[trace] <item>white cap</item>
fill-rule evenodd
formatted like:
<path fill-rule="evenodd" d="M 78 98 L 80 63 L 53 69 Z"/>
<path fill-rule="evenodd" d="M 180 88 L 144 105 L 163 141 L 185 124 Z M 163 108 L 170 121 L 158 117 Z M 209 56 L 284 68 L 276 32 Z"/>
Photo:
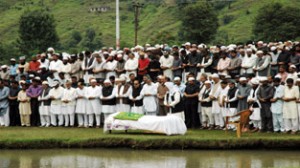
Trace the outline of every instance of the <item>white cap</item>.
<path fill-rule="evenodd" d="M 296 82 L 300 82 L 300 78 L 297 78 Z"/>
<path fill-rule="evenodd" d="M 16 61 L 16 59 L 15 58 L 11 58 L 10 61 Z"/>
<path fill-rule="evenodd" d="M 259 50 L 258 52 L 257 50 L 257 54 L 263 54 L 263 51 Z"/>
<path fill-rule="evenodd" d="M 219 78 L 219 75 L 215 73 L 210 76 L 213 78 Z"/>
<path fill-rule="evenodd" d="M 117 56 L 118 58 L 122 58 L 124 56 L 122 54 L 118 54 Z"/>
<path fill-rule="evenodd" d="M 8 68 L 8 66 L 6 65 L 2 65 L 1 68 L 2 69 Z"/>
<path fill-rule="evenodd" d="M 46 50 L 49 52 L 53 51 L 54 53 L 54 48 L 50 47 Z"/>
<path fill-rule="evenodd" d="M 206 84 L 211 84 L 211 81 L 207 80 L 203 83 Z"/>
<path fill-rule="evenodd" d="M 278 48 L 276 46 L 272 46 L 271 49 L 271 51 L 274 51 Z"/>
<path fill-rule="evenodd" d="M 246 77 L 241 77 L 240 76 L 239 81 L 247 81 Z"/>
<path fill-rule="evenodd" d="M 296 66 L 295 65 L 291 65 L 288 67 L 292 68 L 296 68 Z"/>
<path fill-rule="evenodd" d="M 226 46 L 222 46 L 219 48 L 223 51 L 227 50 L 227 47 Z"/>
<path fill-rule="evenodd" d="M 41 57 L 46 57 L 46 55 L 47 54 L 43 53 L 42 52 Z"/>
<path fill-rule="evenodd" d="M 41 78 L 37 76 L 33 79 L 36 80 L 40 81 L 41 79 Z"/>
<path fill-rule="evenodd" d="M 48 82 L 47 81 L 43 81 L 42 84 L 44 85 L 48 85 Z"/>
<path fill-rule="evenodd" d="M 174 80 L 175 81 L 179 80 L 180 82 L 181 78 L 179 77 L 175 77 Z"/>
<path fill-rule="evenodd" d="M 29 77 L 32 78 L 35 76 L 32 74 L 30 74 Z"/>
<path fill-rule="evenodd" d="M 194 77 L 190 77 L 189 76 L 188 81 L 194 81 L 196 79 Z"/>
<path fill-rule="evenodd" d="M 95 79 L 91 79 L 91 82 L 97 82 L 97 80 Z"/>
<path fill-rule="evenodd" d="M 19 83 L 20 85 L 25 84 L 27 83 L 23 80 L 19 81 Z"/>
<path fill-rule="evenodd" d="M 111 84 L 111 81 L 109 79 L 105 79 L 104 82 L 104 83 L 108 83 Z"/>
<path fill-rule="evenodd" d="M 258 41 L 257 44 L 263 44 L 263 41 Z"/>
<path fill-rule="evenodd" d="M 274 78 L 277 78 L 282 79 L 281 75 L 277 74 Z"/>
<path fill-rule="evenodd" d="M 259 83 L 258 79 L 256 78 L 252 78 L 250 82 L 250 83 L 254 85 L 258 85 Z"/>
<path fill-rule="evenodd" d="M 261 77 L 260 76 L 259 81 L 267 81 L 269 79 L 266 77 Z"/>
<path fill-rule="evenodd" d="M 252 52 L 252 49 L 251 48 L 247 48 L 246 51 L 247 52 Z"/>
<path fill-rule="evenodd" d="M 187 42 L 184 44 L 190 46 L 192 44 L 189 42 Z"/>
<path fill-rule="evenodd" d="M 123 81 L 119 78 L 115 78 L 115 81 L 118 82 Z"/>

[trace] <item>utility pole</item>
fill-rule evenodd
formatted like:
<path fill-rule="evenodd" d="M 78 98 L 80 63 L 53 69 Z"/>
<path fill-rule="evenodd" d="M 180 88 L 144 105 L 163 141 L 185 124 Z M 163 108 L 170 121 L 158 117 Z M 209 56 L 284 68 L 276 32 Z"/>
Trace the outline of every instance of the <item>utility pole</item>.
<path fill-rule="evenodd" d="M 120 48 L 120 26 L 119 11 L 119 0 L 116 0 L 116 50 L 119 50 Z"/>
<path fill-rule="evenodd" d="M 134 19 L 135 25 L 135 46 L 137 46 L 138 42 L 137 44 L 138 32 L 139 20 L 140 8 L 144 7 L 142 6 L 144 5 L 136 1 L 133 2 L 134 11 L 135 21 Z"/>

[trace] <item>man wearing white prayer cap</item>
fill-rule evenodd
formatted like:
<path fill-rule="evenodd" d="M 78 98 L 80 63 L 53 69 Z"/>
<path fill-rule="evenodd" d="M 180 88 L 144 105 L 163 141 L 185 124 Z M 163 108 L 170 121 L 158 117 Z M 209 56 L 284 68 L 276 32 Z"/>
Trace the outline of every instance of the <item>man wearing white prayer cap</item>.
<path fill-rule="evenodd" d="M 200 92 L 198 98 L 199 101 L 201 106 L 201 118 L 202 128 L 204 129 L 209 127 L 209 129 L 212 129 L 214 125 L 214 121 L 212 113 L 212 100 L 210 99 L 211 85 L 211 81 L 207 80 L 204 82 L 204 86 L 203 88 Z"/>
<path fill-rule="evenodd" d="M 64 124 L 62 110 L 62 104 L 61 99 L 63 94 L 64 88 L 60 86 L 60 84 L 58 80 L 55 80 L 53 83 L 54 87 L 49 91 L 49 96 L 51 100 L 50 110 L 51 118 L 51 125 L 54 126 L 61 126 Z"/>
<path fill-rule="evenodd" d="M 185 120 L 184 109 L 184 102 L 181 96 L 180 91 L 172 82 L 166 82 L 165 85 L 168 89 L 168 92 L 165 94 L 164 99 L 164 105 L 169 108 L 169 111 L 167 115 L 172 115 L 176 116 L 180 118 L 184 121 Z"/>
<path fill-rule="evenodd" d="M 256 54 L 257 56 L 257 60 L 255 66 L 254 65 L 253 70 L 256 72 L 256 76 L 268 76 L 269 74 L 269 73 L 271 58 L 269 55 L 264 55 L 264 52 L 260 50 L 259 51 L 258 50 Z"/>
<path fill-rule="evenodd" d="M 261 128 L 261 132 L 266 132 L 264 131 L 271 132 L 273 131 L 272 118 L 272 114 L 270 109 L 271 107 L 271 98 L 273 98 L 274 94 L 274 90 L 272 86 L 268 84 L 268 78 L 266 77 L 260 77 L 260 81 L 262 84 L 259 88 L 257 92 L 257 97 L 261 106 L 261 124 L 262 124 Z"/>
<path fill-rule="evenodd" d="M 118 85 L 117 83 L 115 87 L 116 91 L 116 111 L 119 112 L 129 112 L 130 110 L 130 103 L 128 98 L 130 93 L 131 93 L 132 88 L 130 84 L 126 82 L 126 76 L 125 74 L 121 74 L 119 79 L 120 81 Z"/>
<path fill-rule="evenodd" d="M 8 66 L 7 65 L 3 65 L 1 66 L 0 77 L 1 79 L 8 80 L 9 79 L 9 75 Z"/>
<path fill-rule="evenodd" d="M 250 81 L 251 86 L 252 84 L 252 88 L 249 95 L 247 99 L 247 101 L 249 104 L 250 105 L 249 108 L 252 112 L 251 116 L 250 114 L 250 119 L 253 124 L 254 130 L 253 128 L 252 132 L 255 132 L 261 129 L 261 121 L 260 106 L 261 108 L 259 101 L 257 97 L 257 92 L 259 88 L 259 79 L 257 78 L 253 78 Z"/>
<path fill-rule="evenodd" d="M 181 78 L 179 77 L 175 77 L 173 81 L 174 81 L 175 87 L 176 87 L 180 90 L 181 96 L 183 96 L 186 85 L 181 82 Z"/>
<path fill-rule="evenodd" d="M 214 118 L 214 122 L 216 126 L 216 129 L 222 129 L 220 128 L 224 127 L 224 121 L 221 113 L 221 109 L 218 100 L 219 100 L 220 92 L 218 90 L 220 89 L 221 85 L 221 81 L 218 74 L 213 74 L 211 77 L 214 83 L 214 85 L 212 87 L 210 94 L 210 98 L 212 101 L 212 113 Z"/>
<path fill-rule="evenodd" d="M 250 93 L 251 89 L 251 86 L 249 85 L 246 77 L 240 77 L 239 80 L 239 84 L 237 88 L 238 89 L 237 100 L 238 98 L 238 103 L 237 110 L 238 112 L 241 111 L 248 109 L 248 107 L 247 98 Z"/>
<path fill-rule="evenodd" d="M 116 111 L 116 91 L 117 91 L 115 87 L 114 87 L 109 79 L 107 79 L 104 81 L 104 85 L 101 92 L 100 99 L 102 103 L 102 112 L 104 115 L 104 119 L 106 120 L 110 114 L 115 113 Z"/>
<path fill-rule="evenodd" d="M 75 114 L 76 96 L 76 89 L 72 88 L 71 86 L 72 82 L 69 80 L 67 80 L 65 84 L 65 86 L 63 94 L 61 99 L 62 103 L 62 113 L 64 117 L 64 121 L 65 127 L 74 127 L 75 119 Z"/>
<path fill-rule="evenodd" d="M 184 94 L 185 98 L 185 119 L 187 128 L 198 128 L 200 125 L 200 121 L 198 113 L 198 95 L 200 91 L 199 87 L 195 84 L 195 78 L 193 77 L 189 77 L 188 80 L 188 85 L 186 86 Z"/>
<path fill-rule="evenodd" d="M 291 78 L 295 81 L 293 82 L 296 83 L 297 78 L 298 80 L 297 70 L 296 72 L 297 69 L 295 65 L 290 65 L 288 69 L 289 71 L 286 79 Z"/>
<path fill-rule="evenodd" d="M 101 122 L 100 118 L 101 112 L 101 103 L 99 98 L 101 94 L 101 90 L 102 88 L 101 86 L 97 86 L 97 80 L 93 78 L 91 78 L 90 82 L 90 86 L 86 88 L 86 98 L 88 99 L 87 104 L 87 108 L 86 110 L 88 118 L 88 122 L 85 123 L 85 126 L 92 127 L 93 127 L 94 120 L 94 116 L 95 116 L 96 122 L 96 127 L 100 127 Z"/>

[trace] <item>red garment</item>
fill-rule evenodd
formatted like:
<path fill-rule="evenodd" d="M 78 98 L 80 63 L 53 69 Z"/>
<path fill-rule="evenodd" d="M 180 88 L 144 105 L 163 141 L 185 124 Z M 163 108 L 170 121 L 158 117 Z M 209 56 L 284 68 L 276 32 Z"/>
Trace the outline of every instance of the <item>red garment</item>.
<path fill-rule="evenodd" d="M 31 61 L 29 63 L 29 71 L 38 71 L 40 66 L 40 62 L 38 61 L 35 62 Z"/>
<path fill-rule="evenodd" d="M 140 75 L 144 75 L 148 73 L 147 68 L 145 70 L 141 71 L 140 69 L 142 69 L 149 66 L 150 60 L 147 58 L 143 59 L 139 59 L 138 64 L 139 64 L 138 67 L 139 71 L 138 69 L 138 74 Z"/>

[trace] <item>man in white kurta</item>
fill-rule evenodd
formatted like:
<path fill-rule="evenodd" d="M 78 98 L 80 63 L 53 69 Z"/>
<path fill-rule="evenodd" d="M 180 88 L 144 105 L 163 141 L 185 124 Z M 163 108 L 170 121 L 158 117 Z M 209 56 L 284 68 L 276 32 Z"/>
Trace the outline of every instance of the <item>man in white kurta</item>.
<path fill-rule="evenodd" d="M 115 110 L 116 106 L 116 88 L 114 87 L 109 79 L 107 79 L 104 81 L 104 85 L 101 92 L 100 98 L 102 102 L 102 110 L 104 117 L 104 119 L 107 119 L 109 115 L 116 112 Z"/>
<path fill-rule="evenodd" d="M 129 75 L 132 73 L 136 76 L 137 76 L 138 62 L 138 58 L 137 60 L 134 56 L 134 54 L 129 54 L 129 56 L 128 54 L 129 58 L 126 62 L 124 68 L 126 71 L 126 75 L 127 79 L 129 79 Z"/>
<path fill-rule="evenodd" d="M 168 54 L 170 53 L 166 53 L 162 56 L 161 56 L 159 61 L 161 65 L 160 66 L 163 71 L 164 76 L 169 77 L 171 79 L 173 79 L 173 73 L 172 69 L 171 69 L 173 65 L 174 57 L 170 55 Z"/>
<path fill-rule="evenodd" d="M 61 99 L 62 103 L 62 113 L 64 116 L 65 127 L 68 127 L 69 125 L 72 127 L 74 126 L 75 118 L 75 114 L 76 96 L 76 89 L 72 88 L 71 85 L 72 84 L 71 81 L 67 81 L 65 85 L 65 90 L 64 88 L 63 94 Z"/>
<path fill-rule="evenodd" d="M 254 65 L 255 67 L 256 59 L 257 59 L 255 54 L 252 54 L 252 49 L 247 49 L 246 55 L 243 60 L 241 66 L 241 74 L 254 74 L 253 69 Z"/>
<path fill-rule="evenodd" d="M 49 85 L 47 81 L 43 81 L 42 86 L 43 89 L 41 94 L 38 98 L 39 102 L 39 109 L 41 124 L 41 126 L 49 127 L 51 123 L 50 120 L 50 108 L 51 102 L 49 94 L 50 90 L 50 89 Z"/>
<path fill-rule="evenodd" d="M 99 54 L 95 54 L 95 58 L 96 58 L 93 63 L 93 64 L 88 68 L 93 69 L 94 77 L 97 79 L 104 79 L 105 77 L 105 68 L 104 70 L 105 65 L 105 61 L 102 60 L 104 60 Z"/>
<path fill-rule="evenodd" d="M 54 59 L 50 62 L 49 69 L 52 73 L 53 71 L 54 77 L 54 78 L 58 79 L 59 78 L 58 73 L 61 72 L 61 67 L 63 66 L 63 62 L 60 60 L 58 58 L 57 54 L 55 54 L 51 57 Z"/>
<path fill-rule="evenodd" d="M 157 85 L 154 84 L 151 80 L 149 76 L 144 76 L 144 79 L 147 78 L 146 83 L 146 85 L 145 83 L 141 92 L 141 94 L 143 97 L 143 102 L 144 108 L 146 115 L 156 115 L 157 109 L 157 102 L 156 98 L 157 90 Z"/>
<path fill-rule="evenodd" d="M 71 74 L 71 69 L 72 67 L 70 63 L 68 63 L 68 57 L 64 57 L 63 60 L 63 64 L 60 70 L 60 71 L 64 73 L 64 75 L 65 79 L 70 80 L 71 79 L 70 72 Z"/>
<path fill-rule="evenodd" d="M 282 98 L 284 95 L 284 91 L 285 89 L 283 85 L 280 85 L 281 80 L 278 78 L 276 78 L 272 81 L 274 82 L 273 85 L 275 90 L 274 92 L 274 96 L 271 100 L 272 104 L 271 105 L 271 109 L 273 121 L 273 128 L 274 132 L 283 132 L 284 130 L 282 114 L 283 112 L 283 103 Z"/>
<path fill-rule="evenodd" d="M 214 122 L 218 129 L 224 127 L 224 122 L 221 111 L 220 107 L 219 102 L 218 102 L 221 90 L 221 85 L 220 87 L 221 80 L 220 82 L 219 76 L 218 74 L 214 74 L 212 75 L 212 79 L 214 82 L 214 86 L 213 84 L 212 89 L 210 93 L 210 98 L 212 101 L 212 113 L 214 118 Z"/>
<path fill-rule="evenodd" d="M 113 59 L 113 55 L 110 55 L 107 59 L 104 67 L 106 71 L 106 79 L 109 79 L 109 77 L 114 76 L 116 76 L 116 74 L 115 70 L 117 66 L 117 61 Z"/>
<path fill-rule="evenodd" d="M 51 99 L 51 104 L 50 108 L 51 116 L 51 125 L 53 126 L 57 126 L 57 118 L 58 120 L 58 126 L 62 126 L 64 122 L 63 116 L 62 113 L 62 107 L 61 96 L 62 98 L 64 88 L 62 88 L 57 80 L 56 80 L 54 84 L 55 84 L 54 88 L 51 89 L 49 93 L 49 95 Z"/>
<path fill-rule="evenodd" d="M 284 101 L 283 108 L 283 115 L 285 130 L 287 132 L 292 131 L 292 134 L 295 134 L 298 130 L 298 112 L 296 100 L 299 99 L 299 89 L 298 87 L 294 85 L 294 83 L 293 79 L 290 78 L 286 80 L 286 85 L 284 91 L 284 95 L 282 99 Z"/>
<path fill-rule="evenodd" d="M 89 127 L 91 127 L 93 126 L 94 118 L 94 114 L 96 118 L 96 127 L 100 127 L 101 122 L 100 118 L 101 114 L 101 103 L 99 98 L 101 94 L 101 86 L 97 86 L 97 82 L 95 79 L 91 79 L 90 85 L 92 85 L 87 88 L 86 95 L 87 100 L 88 98 L 87 106 L 88 124 Z"/>
<path fill-rule="evenodd" d="M 130 84 L 126 83 L 126 78 L 125 76 L 121 76 L 120 78 L 121 84 L 116 86 L 116 96 L 117 100 L 116 109 L 117 112 L 128 112 L 130 111 L 129 96 L 130 93 L 132 88 Z"/>
<path fill-rule="evenodd" d="M 76 107 L 75 112 L 77 115 L 78 123 L 78 127 L 84 127 L 82 126 L 88 127 L 87 109 L 87 104 L 89 103 L 86 97 L 87 93 L 86 95 L 87 88 L 86 88 L 83 83 L 79 82 L 78 84 L 78 88 L 76 88 Z"/>

